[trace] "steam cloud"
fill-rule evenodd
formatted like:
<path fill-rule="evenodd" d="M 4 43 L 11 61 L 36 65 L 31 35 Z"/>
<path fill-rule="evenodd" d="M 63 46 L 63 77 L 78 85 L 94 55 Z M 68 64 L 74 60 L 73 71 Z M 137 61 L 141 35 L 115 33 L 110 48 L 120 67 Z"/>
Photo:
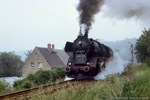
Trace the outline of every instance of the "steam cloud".
<path fill-rule="evenodd" d="M 104 1 L 105 0 L 80 0 L 79 4 L 77 8 L 78 12 L 79 10 L 80 15 L 79 19 L 80 17 L 80 24 L 81 30 L 80 30 L 81 32 L 83 27 L 84 29 L 84 33 L 80 32 L 83 34 L 88 35 L 88 32 L 91 26 L 93 21 L 94 21 L 94 15 L 98 13 L 100 11 L 100 7 L 103 5 Z M 85 26 L 86 24 L 86 28 Z"/>
<path fill-rule="evenodd" d="M 123 19 L 126 18 L 126 19 L 134 17 L 134 18 L 139 19 L 145 22 L 148 21 L 150 22 L 150 18 L 149 20 L 150 15 L 149 10 L 150 12 L 150 0 L 105 0 L 105 4 L 102 9 L 103 12 L 105 16 L 113 18 L 111 17 L 114 17 L 119 19 Z"/>
<path fill-rule="evenodd" d="M 106 63 L 106 68 L 102 70 L 99 74 L 94 77 L 94 79 L 98 80 L 101 79 L 105 79 L 106 76 L 112 74 L 119 73 L 120 75 L 123 71 L 124 73 L 124 68 L 128 65 L 129 61 L 125 61 L 121 56 L 119 53 L 120 52 L 114 52 L 114 55 L 112 59 L 108 61 L 107 65 Z"/>

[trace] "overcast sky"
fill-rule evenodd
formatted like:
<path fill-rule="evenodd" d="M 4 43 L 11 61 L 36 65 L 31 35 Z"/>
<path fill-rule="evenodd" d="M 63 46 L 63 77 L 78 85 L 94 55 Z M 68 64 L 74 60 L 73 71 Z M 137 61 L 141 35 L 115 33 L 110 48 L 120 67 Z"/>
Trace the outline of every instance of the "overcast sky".
<path fill-rule="evenodd" d="M 58 49 L 63 49 L 64 46 L 66 41 L 72 41 L 76 38 L 79 33 L 79 21 L 78 17 L 79 15 L 76 9 L 77 3 L 78 5 L 78 0 L 0 0 L 0 52 L 3 51 L 14 51 L 29 50 L 34 49 L 35 46 L 42 47 L 46 47 L 47 43 L 51 43 L 55 44 L 55 48 Z M 137 38 L 141 35 L 144 28 L 148 29 L 149 28 L 149 24 L 147 23 L 143 23 L 141 20 L 134 17 L 128 18 L 117 18 L 108 16 L 108 11 L 106 15 L 105 11 L 105 5 L 100 13 L 95 16 L 95 21 L 92 26 L 92 29 L 90 30 L 89 37 L 96 39 L 102 39 L 108 41 L 112 41 L 121 40 L 127 38 Z"/>

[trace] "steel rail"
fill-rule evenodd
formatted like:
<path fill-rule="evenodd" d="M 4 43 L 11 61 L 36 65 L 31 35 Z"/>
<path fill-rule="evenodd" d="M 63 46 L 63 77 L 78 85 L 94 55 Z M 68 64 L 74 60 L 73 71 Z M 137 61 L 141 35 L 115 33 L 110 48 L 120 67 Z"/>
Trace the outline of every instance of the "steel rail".
<path fill-rule="evenodd" d="M 36 92 L 37 94 L 38 90 L 45 91 L 47 92 L 42 92 L 41 96 L 43 94 L 54 93 L 58 90 L 65 88 L 69 88 L 68 87 L 80 84 L 85 84 L 89 82 L 93 82 L 95 80 L 89 80 L 79 81 L 71 80 L 69 81 L 65 81 L 53 84 L 45 85 L 33 88 L 20 91 L 16 92 L 3 95 L 0 96 L 0 100 L 27 100 L 31 98 L 33 96 L 37 95 Z"/>

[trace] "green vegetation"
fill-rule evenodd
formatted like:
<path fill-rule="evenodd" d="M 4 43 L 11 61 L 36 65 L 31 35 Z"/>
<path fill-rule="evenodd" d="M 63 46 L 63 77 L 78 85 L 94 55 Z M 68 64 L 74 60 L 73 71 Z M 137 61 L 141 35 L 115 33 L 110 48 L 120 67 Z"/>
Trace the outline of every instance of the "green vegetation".
<path fill-rule="evenodd" d="M 131 82 L 127 82 L 124 84 L 122 96 L 131 97 L 149 97 L 150 100 L 150 78 L 149 78 L 150 76 L 149 71 L 150 73 L 150 68 L 148 68 L 148 67 L 146 64 L 138 68 L 135 68 L 136 72 L 135 71 L 135 75 L 132 81 Z"/>
<path fill-rule="evenodd" d="M 14 82 L 13 87 L 9 86 L 11 85 L 5 81 L 0 81 L 0 95 L 8 93 L 10 93 L 22 90 L 31 88 L 36 87 L 40 85 L 49 84 L 54 83 L 58 81 L 63 81 L 65 77 L 65 67 L 56 67 L 55 69 L 49 70 L 43 71 L 45 70 L 40 70 L 38 71 L 34 74 L 30 74 L 25 78 L 21 80 L 18 80 Z"/>
<path fill-rule="evenodd" d="M 146 100 L 150 99 L 150 76 L 149 71 L 150 73 L 150 68 L 147 64 L 139 65 L 131 64 L 133 65 L 130 65 L 126 68 L 124 73 L 121 74 L 123 75 L 117 74 L 115 74 L 107 76 L 105 80 L 101 81 L 94 82 L 85 84 L 86 85 L 77 85 L 62 89 L 52 94 L 45 95 L 40 93 L 42 91 L 37 91 L 36 95 L 37 94 L 40 94 L 40 95 L 37 95 L 31 98 L 31 100 L 103 100 L 118 99 L 122 100 L 123 99 L 137 99 L 141 100 L 142 99 L 146 99 Z M 8 93 L 27 88 L 29 88 L 45 84 L 49 84 L 55 82 L 59 79 L 64 79 L 65 73 L 64 67 L 59 67 L 50 71 L 43 71 L 41 70 L 37 72 L 34 74 L 30 74 L 28 77 L 21 80 L 16 81 L 13 88 L 10 87 L 9 84 L 4 81 L 0 82 L 0 94 Z"/>
<path fill-rule="evenodd" d="M 105 77 L 107 78 L 103 81 L 99 81 L 91 83 L 89 83 L 85 85 L 80 85 L 72 86 L 66 89 L 62 89 L 56 92 L 56 93 L 45 95 L 33 97 L 32 100 L 72 100 L 105 100 L 118 99 L 122 100 L 123 99 L 140 99 L 138 100 L 145 99 L 150 99 L 150 76 L 149 71 L 150 73 L 150 67 L 145 64 L 146 65 L 129 65 L 125 72 L 122 75 L 116 74 Z M 40 92 L 39 93 L 40 95 Z"/>
<path fill-rule="evenodd" d="M 150 29 L 148 30 L 145 29 L 143 32 L 143 33 L 137 41 L 136 44 L 135 48 L 136 52 L 135 51 L 136 57 L 138 62 L 147 63 L 149 66 L 150 64 Z"/>
<path fill-rule="evenodd" d="M 5 82 L 7 81 L 1 80 L 0 83 L 0 92 L 8 91 L 10 87 L 9 83 Z"/>
<path fill-rule="evenodd" d="M 63 78 L 64 80 L 65 74 L 65 67 L 57 67 L 57 68 L 50 70 L 45 70 L 47 71 L 41 70 L 38 71 L 34 74 L 30 74 L 25 78 L 22 80 L 18 80 L 14 82 L 13 87 L 18 88 L 30 88 L 35 87 L 40 85 L 49 84 L 56 82 L 56 80 L 62 79 Z"/>
<path fill-rule="evenodd" d="M 17 55 L 13 52 L 0 52 L 0 77 L 4 77 L 15 76 L 21 76 L 21 70 L 23 63 L 21 60 L 21 57 Z"/>

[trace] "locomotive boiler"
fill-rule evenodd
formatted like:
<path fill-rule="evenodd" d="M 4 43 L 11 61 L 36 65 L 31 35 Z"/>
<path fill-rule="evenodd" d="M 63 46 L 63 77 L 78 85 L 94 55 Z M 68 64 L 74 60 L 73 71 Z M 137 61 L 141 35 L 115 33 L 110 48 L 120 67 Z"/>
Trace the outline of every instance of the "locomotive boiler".
<path fill-rule="evenodd" d="M 75 42 L 66 42 L 65 48 L 65 52 L 69 54 L 70 56 L 67 63 L 66 70 L 66 75 L 71 78 L 78 79 L 76 80 L 90 79 L 97 75 L 100 71 L 106 67 L 106 63 L 108 60 L 108 59 L 112 57 L 113 53 L 112 49 L 105 45 L 97 41 L 90 38 L 90 39 L 85 35 L 80 34 L 74 41 Z"/>

